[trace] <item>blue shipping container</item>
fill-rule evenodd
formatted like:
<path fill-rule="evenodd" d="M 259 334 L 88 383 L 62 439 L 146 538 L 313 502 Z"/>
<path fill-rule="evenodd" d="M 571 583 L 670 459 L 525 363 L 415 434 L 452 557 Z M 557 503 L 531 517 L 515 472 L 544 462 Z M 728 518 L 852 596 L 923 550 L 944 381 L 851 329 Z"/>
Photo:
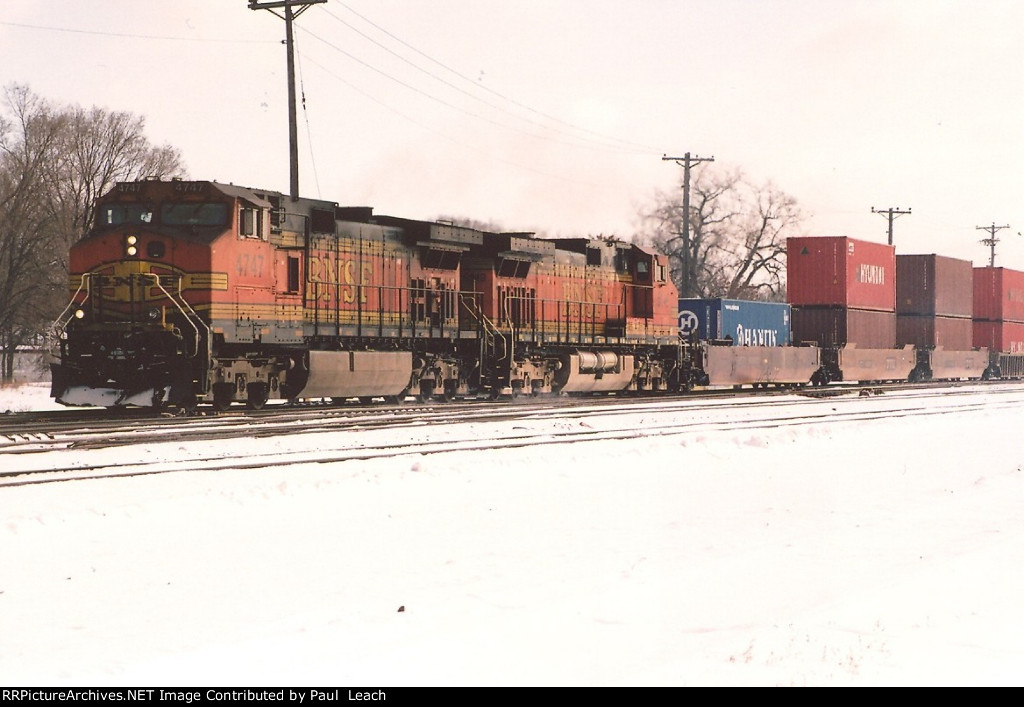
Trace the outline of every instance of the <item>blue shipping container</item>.
<path fill-rule="evenodd" d="M 791 309 L 790 304 L 726 299 L 693 299 L 685 298 L 679 300 L 679 323 L 684 335 L 696 331 L 699 340 L 722 340 L 731 339 L 735 346 L 785 346 L 791 343 Z"/>

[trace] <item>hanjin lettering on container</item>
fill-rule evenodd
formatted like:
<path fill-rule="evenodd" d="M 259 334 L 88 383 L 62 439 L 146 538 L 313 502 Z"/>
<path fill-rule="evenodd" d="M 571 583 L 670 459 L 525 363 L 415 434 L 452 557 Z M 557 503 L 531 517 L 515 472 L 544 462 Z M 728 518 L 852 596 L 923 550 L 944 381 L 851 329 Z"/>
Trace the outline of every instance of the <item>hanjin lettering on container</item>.
<path fill-rule="evenodd" d="M 736 330 L 736 344 L 744 346 L 778 346 L 778 331 L 771 329 L 759 329 L 745 328 L 741 325 L 737 325 Z"/>
<path fill-rule="evenodd" d="M 856 282 L 872 285 L 885 285 L 885 268 L 877 265 L 860 264 L 856 271 Z"/>

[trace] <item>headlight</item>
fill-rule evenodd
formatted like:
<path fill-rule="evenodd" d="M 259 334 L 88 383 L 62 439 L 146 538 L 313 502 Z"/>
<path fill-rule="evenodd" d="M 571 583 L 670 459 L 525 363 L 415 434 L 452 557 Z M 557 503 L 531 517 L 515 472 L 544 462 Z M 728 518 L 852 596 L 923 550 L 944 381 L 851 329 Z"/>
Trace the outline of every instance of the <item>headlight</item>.
<path fill-rule="evenodd" d="M 128 235 L 125 239 L 125 254 L 129 257 L 135 257 L 138 253 L 138 237 L 135 235 Z"/>
<path fill-rule="evenodd" d="M 77 309 L 74 314 L 75 318 L 80 320 L 84 318 L 85 314 L 84 310 L 80 309 Z"/>

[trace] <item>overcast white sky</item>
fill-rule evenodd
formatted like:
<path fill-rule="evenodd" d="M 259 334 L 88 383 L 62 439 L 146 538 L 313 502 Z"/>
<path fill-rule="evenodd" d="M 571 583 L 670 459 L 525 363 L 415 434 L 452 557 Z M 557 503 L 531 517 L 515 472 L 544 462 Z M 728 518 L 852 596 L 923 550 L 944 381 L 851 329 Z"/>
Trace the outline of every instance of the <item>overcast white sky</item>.
<path fill-rule="evenodd" d="M 886 220 L 870 208 L 912 208 L 896 221 L 896 246 L 901 253 L 935 252 L 986 263 L 980 226 L 1001 225 L 998 264 L 1024 269 L 1024 201 L 1020 196 L 1024 173 L 1024 106 L 1019 87 L 1024 84 L 1024 5 L 1014 1 L 857 0 L 641 0 L 627 4 L 605 0 L 434 0 L 334 0 L 309 9 L 297 22 L 297 45 L 306 110 L 299 115 L 302 193 L 409 217 L 464 216 L 549 235 L 632 234 L 637 208 L 678 182 L 678 169 L 660 157 L 692 153 L 716 158 L 716 166 L 741 168 L 756 181 L 770 181 L 799 200 L 808 218 L 807 233 L 886 240 Z M 150 139 L 181 149 L 191 176 L 288 191 L 284 22 L 265 11 L 250 11 L 247 0 L 179 0 L 172 2 L 50 0 L 9 4 L 0 20 L 0 80 L 20 82 L 54 102 L 101 106 L 145 115 Z"/>

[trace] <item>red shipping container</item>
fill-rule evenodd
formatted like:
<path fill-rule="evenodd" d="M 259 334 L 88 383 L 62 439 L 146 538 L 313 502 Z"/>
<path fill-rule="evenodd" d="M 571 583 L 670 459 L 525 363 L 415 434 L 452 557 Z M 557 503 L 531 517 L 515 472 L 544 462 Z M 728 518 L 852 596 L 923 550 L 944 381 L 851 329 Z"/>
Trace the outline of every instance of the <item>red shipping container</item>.
<path fill-rule="evenodd" d="M 1000 321 L 986 321 L 974 320 L 973 325 L 973 345 L 977 348 L 985 347 L 998 352 L 1019 354 L 1024 353 L 1024 323 Z"/>
<path fill-rule="evenodd" d="M 857 240 L 846 237 L 800 237 L 787 239 L 787 299 L 792 305 L 845 307 L 855 309 L 894 312 L 896 299 L 895 250 L 893 246 Z"/>
<path fill-rule="evenodd" d="M 1001 268 L 981 267 L 974 269 L 974 307 L 973 317 L 979 320 L 1024 322 L 1024 272 Z"/>
<path fill-rule="evenodd" d="M 942 347 L 948 350 L 969 350 L 973 348 L 973 324 L 971 319 L 960 317 L 943 317 L 916 315 L 906 315 L 898 312 L 896 326 L 896 346 L 912 345 L 919 348 L 929 348 Z"/>
<path fill-rule="evenodd" d="M 896 314 L 931 315 L 946 317 L 973 317 L 973 282 L 974 270 L 971 262 L 937 255 L 896 255 Z"/>
<path fill-rule="evenodd" d="M 896 316 L 894 312 L 885 312 L 832 307 L 794 307 L 792 309 L 792 339 L 793 343 L 804 342 L 812 342 L 825 347 L 839 347 L 848 344 L 854 344 L 863 349 L 887 349 L 895 347 L 896 335 Z"/>

